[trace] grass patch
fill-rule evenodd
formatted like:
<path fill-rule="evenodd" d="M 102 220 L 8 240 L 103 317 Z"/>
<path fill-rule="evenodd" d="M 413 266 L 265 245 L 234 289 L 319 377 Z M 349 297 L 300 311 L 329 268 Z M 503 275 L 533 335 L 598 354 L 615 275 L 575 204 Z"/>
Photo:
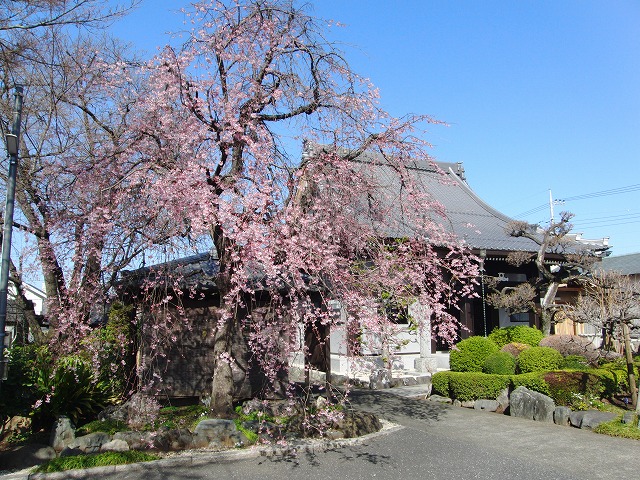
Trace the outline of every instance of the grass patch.
<path fill-rule="evenodd" d="M 36 473 L 48 473 L 64 471 L 74 469 L 83 469 L 102 466 L 109 466 L 150 461 L 159 459 L 159 456 L 139 451 L 131 451 L 122 452 L 108 452 L 97 454 L 72 456 L 53 459 L 37 467 L 34 471 Z"/>
<path fill-rule="evenodd" d="M 175 429 L 186 428 L 192 430 L 202 420 L 206 418 L 207 410 L 205 406 L 201 404 L 196 405 L 182 406 L 172 406 L 161 408 L 159 412 L 157 420 L 154 423 L 154 428 L 167 427 L 165 428 Z"/>
<path fill-rule="evenodd" d="M 636 416 L 633 422 L 628 424 L 623 424 L 620 417 L 609 422 L 598 425 L 594 430 L 597 433 L 612 436 L 640 440 L 640 428 L 638 428 L 638 417 Z"/>
<path fill-rule="evenodd" d="M 76 432 L 76 436 L 82 436 L 87 435 L 91 433 L 98 432 L 104 432 L 112 435 L 117 432 L 124 431 L 129 429 L 128 425 L 124 422 L 115 420 L 95 420 L 84 425 L 78 428 Z"/>

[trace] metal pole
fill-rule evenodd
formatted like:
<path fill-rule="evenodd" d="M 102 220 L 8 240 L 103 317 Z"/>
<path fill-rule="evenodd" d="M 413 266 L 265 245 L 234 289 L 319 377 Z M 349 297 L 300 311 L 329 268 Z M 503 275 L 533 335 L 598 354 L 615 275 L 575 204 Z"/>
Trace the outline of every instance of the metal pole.
<path fill-rule="evenodd" d="M 10 159 L 6 190 L 6 202 L 5 206 L 1 256 L 0 275 L 0 367 L 2 370 L 0 377 L 0 387 L 5 371 L 4 351 L 5 333 L 5 328 L 7 312 L 8 281 L 9 277 L 12 231 L 18 155 L 23 94 L 23 86 L 15 86 L 15 104 L 12 131 L 6 138 L 8 152 Z"/>

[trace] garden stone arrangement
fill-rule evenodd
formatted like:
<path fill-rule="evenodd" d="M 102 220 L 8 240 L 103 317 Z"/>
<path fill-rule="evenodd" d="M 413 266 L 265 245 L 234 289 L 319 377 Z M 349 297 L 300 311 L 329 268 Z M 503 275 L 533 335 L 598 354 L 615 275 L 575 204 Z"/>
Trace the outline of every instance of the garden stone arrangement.
<path fill-rule="evenodd" d="M 578 336 L 562 335 L 543 336 L 541 332 L 531 327 L 518 326 L 496 329 L 487 337 L 471 337 L 458 343 L 451 353 L 450 361 L 451 371 L 439 372 L 432 376 L 433 395 L 428 399 L 483 411 L 501 413 L 537 421 L 588 429 L 593 429 L 618 419 L 622 425 L 637 424 L 635 411 L 627 411 L 630 407 L 629 369 L 617 353 L 597 349 L 589 340 Z M 636 379 L 639 362 L 636 358 L 634 368 Z"/>
<path fill-rule="evenodd" d="M 61 457 L 109 452 L 124 452 L 132 450 L 158 452 L 176 452 L 184 450 L 204 449 L 216 451 L 245 447 L 255 444 L 269 445 L 279 439 L 291 444 L 313 437 L 335 440 L 357 437 L 376 432 L 382 428 L 381 422 L 373 414 L 346 410 L 320 421 L 314 413 L 329 405 L 324 397 L 318 396 L 310 408 L 284 400 L 267 402 L 253 400 L 245 402 L 239 410 L 238 419 L 204 418 L 196 423 L 194 428 L 173 428 L 166 426 L 151 430 L 125 430 L 112 433 L 98 431 L 76 436 L 78 431 L 68 417 L 62 416 L 57 419 L 51 433 L 49 445 L 28 445 L 5 452 L 0 456 L 1 469 L 21 469 L 40 464 L 57 457 Z M 116 408 L 110 408 L 100 415 L 105 427 L 117 421 L 126 426 L 128 405 L 124 404 Z"/>

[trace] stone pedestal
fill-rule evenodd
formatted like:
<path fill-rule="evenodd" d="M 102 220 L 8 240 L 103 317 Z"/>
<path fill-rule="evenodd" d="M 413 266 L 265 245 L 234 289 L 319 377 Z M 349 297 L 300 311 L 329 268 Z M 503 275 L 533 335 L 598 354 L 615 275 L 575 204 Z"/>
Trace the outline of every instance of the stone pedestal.
<path fill-rule="evenodd" d="M 437 371 L 437 361 L 435 355 L 426 355 L 414 360 L 414 368 L 417 372 L 426 373 L 433 373 Z"/>

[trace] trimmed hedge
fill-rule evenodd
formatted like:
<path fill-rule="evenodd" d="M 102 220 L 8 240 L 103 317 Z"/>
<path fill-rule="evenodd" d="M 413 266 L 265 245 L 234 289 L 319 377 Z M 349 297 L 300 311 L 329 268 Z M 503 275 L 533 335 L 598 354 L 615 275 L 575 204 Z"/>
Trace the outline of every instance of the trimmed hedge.
<path fill-rule="evenodd" d="M 495 329 L 489 334 L 488 338 L 494 342 L 499 348 L 509 343 L 521 343 L 536 347 L 544 337 L 543 333 L 537 329 L 532 327 L 521 325 L 523 326 L 513 326 Z"/>
<path fill-rule="evenodd" d="M 431 379 L 433 392 L 441 395 L 447 397 L 451 397 L 450 386 L 450 378 L 458 372 L 444 371 L 433 373 Z"/>
<path fill-rule="evenodd" d="M 456 349 L 452 350 L 450 354 L 450 367 L 452 371 L 461 372 L 481 372 L 485 359 L 499 350 L 498 346 L 492 341 L 487 338 L 479 336 L 473 336 L 461 341 L 456 345 Z"/>
<path fill-rule="evenodd" d="M 514 356 L 509 353 L 501 351 L 498 351 L 486 358 L 483 364 L 483 372 L 488 374 L 511 375 L 515 373 L 516 362 Z"/>
<path fill-rule="evenodd" d="M 574 399 L 572 394 L 579 394 L 598 398 L 612 396 L 615 392 L 616 388 L 616 384 L 610 373 L 603 370 L 592 370 L 588 372 L 584 371 L 560 371 L 546 372 L 543 377 L 549 388 L 549 396 L 552 397 L 557 405 L 571 406 Z"/>
<path fill-rule="evenodd" d="M 520 386 L 525 387 L 529 389 L 546 395 L 550 395 L 549 386 L 544 379 L 545 372 L 533 372 L 521 374 L 511 376 L 511 386 L 512 390 Z"/>
<path fill-rule="evenodd" d="M 540 371 L 558 370 L 563 361 L 563 357 L 559 352 L 552 348 L 548 347 L 532 347 L 525 350 L 518 356 L 517 365 L 520 373 L 526 373 Z"/>
<path fill-rule="evenodd" d="M 455 375 L 452 375 L 449 380 L 449 386 L 452 398 L 462 401 L 481 399 L 496 399 L 504 389 L 508 388 L 510 384 L 510 377 L 507 375 L 494 375 L 475 372 L 460 372 Z"/>

